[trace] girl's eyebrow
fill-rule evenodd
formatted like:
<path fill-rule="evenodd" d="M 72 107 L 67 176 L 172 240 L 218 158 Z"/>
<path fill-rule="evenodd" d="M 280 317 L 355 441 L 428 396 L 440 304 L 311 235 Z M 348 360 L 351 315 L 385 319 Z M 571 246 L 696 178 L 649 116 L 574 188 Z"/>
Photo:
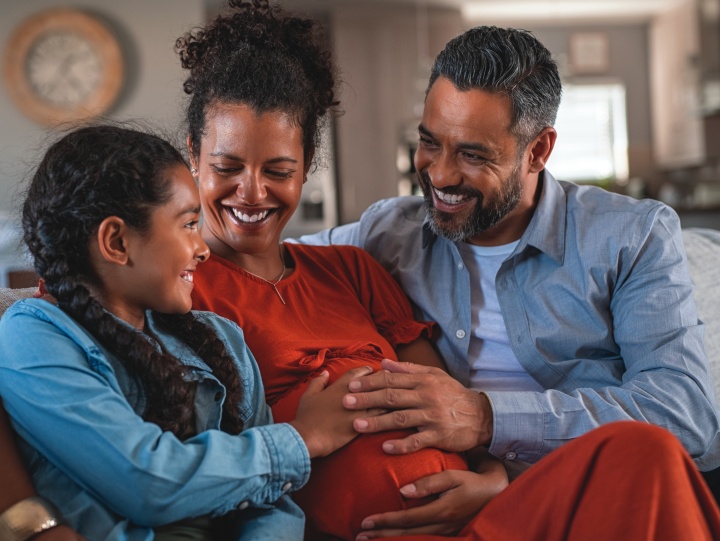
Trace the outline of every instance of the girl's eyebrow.
<path fill-rule="evenodd" d="M 201 210 L 201 206 L 197 204 L 197 206 L 190 207 L 183 209 L 177 213 L 177 217 L 187 214 L 200 214 Z"/>

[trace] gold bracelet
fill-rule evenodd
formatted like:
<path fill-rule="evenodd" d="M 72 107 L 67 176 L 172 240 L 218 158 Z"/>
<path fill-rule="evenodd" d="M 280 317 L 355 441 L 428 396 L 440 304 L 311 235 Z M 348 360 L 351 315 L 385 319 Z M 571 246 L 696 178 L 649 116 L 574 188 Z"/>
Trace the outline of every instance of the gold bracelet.
<path fill-rule="evenodd" d="M 0 541 L 26 541 L 35 535 L 62 524 L 62 517 L 57 508 L 50 502 L 41 497 L 33 496 L 20 501 L 13 505 L 0 515 Z"/>

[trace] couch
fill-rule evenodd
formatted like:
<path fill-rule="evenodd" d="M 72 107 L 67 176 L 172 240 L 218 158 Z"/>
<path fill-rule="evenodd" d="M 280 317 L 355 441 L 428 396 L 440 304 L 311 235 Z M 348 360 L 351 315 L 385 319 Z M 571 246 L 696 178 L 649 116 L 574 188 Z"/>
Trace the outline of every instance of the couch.
<path fill-rule="evenodd" d="M 705 342 L 716 399 L 716 403 L 720 405 L 720 230 L 697 228 L 683 229 L 683 237 L 687 254 L 690 274 L 696 286 L 695 295 L 699 316 L 705 325 Z M 13 301 L 30 296 L 36 288 L 20 289 L 12 289 L 0 288 L 0 317 Z M 720 502 L 720 467 L 718 469 L 708 473 L 706 477 L 716 497 Z"/>

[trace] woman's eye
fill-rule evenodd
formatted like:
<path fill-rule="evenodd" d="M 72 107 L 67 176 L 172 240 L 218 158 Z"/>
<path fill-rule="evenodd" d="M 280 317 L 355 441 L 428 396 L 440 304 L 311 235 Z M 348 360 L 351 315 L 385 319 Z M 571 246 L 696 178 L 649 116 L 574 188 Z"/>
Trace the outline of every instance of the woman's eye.
<path fill-rule="evenodd" d="M 295 171 L 285 171 L 269 170 L 268 169 L 267 174 L 280 179 L 285 179 L 290 178 Z"/>
<path fill-rule="evenodd" d="M 218 165 L 211 165 L 211 167 L 214 171 L 215 172 L 219 174 L 228 174 L 236 172 L 242 169 L 240 168 L 242 167 L 225 167 Z"/>

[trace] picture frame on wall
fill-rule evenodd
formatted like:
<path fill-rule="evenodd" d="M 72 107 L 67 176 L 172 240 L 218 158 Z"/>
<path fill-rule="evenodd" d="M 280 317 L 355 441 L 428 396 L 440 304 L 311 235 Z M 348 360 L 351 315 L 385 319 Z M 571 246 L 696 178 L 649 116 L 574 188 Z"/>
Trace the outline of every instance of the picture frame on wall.
<path fill-rule="evenodd" d="M 569 44 L 569 63 L 572 74 L 591 74 L 596 75 L 608 73 L 609 67 L 609 38 L 607 34 L 603 32 L 575 32 L 571 34 Z"/>

